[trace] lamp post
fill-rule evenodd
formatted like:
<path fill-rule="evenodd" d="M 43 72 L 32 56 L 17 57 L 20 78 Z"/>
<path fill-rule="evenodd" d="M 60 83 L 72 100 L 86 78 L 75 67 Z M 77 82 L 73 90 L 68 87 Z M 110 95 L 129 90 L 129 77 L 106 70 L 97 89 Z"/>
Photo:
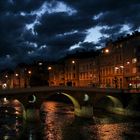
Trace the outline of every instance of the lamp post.
<path fill-rule="evenodd" d="M 48 82 L 49 86 L 53 86 L 51 85 L 54 83 L 54 79 L 53 78 L 54 78 L 54 74 L 52 74 L 52 66 L 48 66 L 49 76 L 48 80 L 49 78 Z M 52 78 L 53 79 L 53 83 L 52 80 Z"/>
<path fill-rule="evenodd" d="M 77 75 L 75 64 L 76 63 L 75 60 L 73 60 L 71 61 L 72 65 L 72 77 L 71 86 L 76 86 L 76 79 L 75 79 Z M 72 81 L 73 81 L 73 82 L 72 83 Z M 78 81 L 77 82 L 78 84 Z"/>
<path fill-rule="evenodd" d="M 100 57 L 102 56 L 102 55 L 99 55 L 98 64 L 98 70 L 99 76 L 98 74 L 99 78 L 99 88 L 101 85 L 101 59 L 105 59 Z M 110 54 L 110 49 L 108 48 L 103 49 L 102 51 L 103 56 L 108 55 Z"/>
<path fill-rule="evenodd" d="M 28 70 L 28 85 L 30 88 L 30 80 L 32 72 L 31 70 Z"/>
<path fill-rule="evenodd" d="M 18 73 L 15 74 L 15 75 L 18 80 L 18 86 L 20 89 L 20 78 Z"/>

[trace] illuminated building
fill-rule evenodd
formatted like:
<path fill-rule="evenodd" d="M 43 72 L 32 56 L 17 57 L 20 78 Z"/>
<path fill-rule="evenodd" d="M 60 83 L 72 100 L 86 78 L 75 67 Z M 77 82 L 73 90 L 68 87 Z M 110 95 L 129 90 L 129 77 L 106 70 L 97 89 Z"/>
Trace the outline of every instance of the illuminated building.
<path fill-rule="evenodd" d="M 96 86 L 98 85 L 98 81 L 97 68 L 95 60 L 95 58 L 91 57 L 92 58 L 88 58 L 80 59 L 79 62 L 79 86 Z"/>
<path fill-rule="evenodd" d="M 63 64 L 52 64 L 48 66 L 49 76 L 49 80 L 48 83 L 49 81 L 49 86 L 61 86 L 65 85 L 64 76 L 64 68 Z"/>
<path fill-rule="evenodd" d="M 139 59 L 140 55 L 140 33 L 138 32 L 136 32 L 131 35 L 132 36 L 129 35 L 123 38 L 120 38 L 116 41 L 108 43 L 105 48 L 102 49 L 101 54 L 97 57 L 99 57 L 99 69 L 100 83 L 100 87 L 104 87 L 121 88 L 140 88 L 140 63 Z"/>
<path fill-rule="evenodd" d="M 65 71 L 64 69 L 65 75 L 65 85 L 70 86 L 79 86 L 79 60 L 78 59 L 74 57 L 75 58 L 67 58 L 65 61 Z"/>
<path fill-rule="evenodd" d="M 98 51 L 89 51 L 75 52 L 77 53 L 67 55 L 66 57 L 54 63 L 38 62 L 29 66 L 17 66 L 13 74 L 3 73 L 0 80 L 0 87 L 4 84 L 9 88 L 36 86 L 78 86 L 88 86 L 104 88 L 140 88 L 140 32 L 135 32 L 131 35 L 127 35 L 126 37 L 122 37 L 115 41 L 108 42 L 104 48 Z"/>
<path fill-rule="evenodd" d="M 140 88 L 140 34 L 139 32 L 135 32 L 131 35 L 127 35 L 127 36 L 122 38 L 122 37 L 115 41 L 107 43 L 105 48 L 101 49 L 100 53 L 90 52 L 75 53 L 64 58 L 64 65 L 62 66 L 61 67 L 64 67 L 64 70 L 58 68 L 58 70 L 57 69 L 56 67 L 60 67 L 58 64 L 55 68 L 55 71 L 53 74 L 54 78 L 55 77 L 54 83 L 59 83 L 55 81 L 59 81 L 61 84 L 59 76 L 63 77 L 64 81 L 65 85 L 72 86 L 93 86 L 103 88 Z M 63 76 L 60 72 L 56 72 L 57 71 L 63 71 Z M 55 84 L 58 85 L 60 84 Z"/>

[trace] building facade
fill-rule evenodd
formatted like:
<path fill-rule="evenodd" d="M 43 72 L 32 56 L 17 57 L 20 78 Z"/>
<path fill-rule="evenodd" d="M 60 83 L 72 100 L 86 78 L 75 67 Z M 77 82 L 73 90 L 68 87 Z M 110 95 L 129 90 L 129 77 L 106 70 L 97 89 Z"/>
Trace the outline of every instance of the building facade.
<path fill-rule="evenodd" d="M 134 32 L 133 35 L 125 37 L 126 38 L 121 38 L 118 40 L 117 41 L 108 43 L 106 47 L 102 49 L 102 50 L 99 56 L 98 55 L 99 59 L 100 83 L 101 87 L 105 87 L 122 88 L 140 88 L 140 71 L 139 67 L 140 51 L 140 33 L 138 32 Z"/>
<path fill-rule="evenodd" d="M 140 88 L 140 32 L 135 32 L 131 35 L 127 35 L 126 37 L 122 37 L 115 41 L 111 41 L 107 43 L 105 47 L 99 51 L 77 52 L 74 54 L 69 55 L 60 61 L 53 63 L 38 62 L 34 65 L 29 66 L 17 67 L 13 73 L 9 75 L 6 71 L 3 75 L 0 75 L 0 87 L 7 86 L 8 88 L 12 88 L 34 86 L 75 86 L 79 87 L 84 86 L 88 86 L 104 88 Z"/>
<path fill-rule="evenodd" d="M 88 56 L 87 52 L 86 51 L 84 57 L 78 57 L 72 56 L 68 58 L 65 58 L 64 63 L 61 67 L 61 70 L 56 68 L 55 69 L 56 71 L 52 74 L 55 78 L 55 80 L 57 79 L 61 79 L 58 77 L 63 77 L 64 82 L 65 81 L 63 85 L 74 86 L 91 86 L 103 88 L 121 88 L 119 89 L 126 88 L 140 88 L 140 33 L 135 31 L 132 35 L 128 35 L 124 38 L 120 38 L 116 41 L 110 42 L 105 45 L 107 46 L 100 50 L 100 53 L 96 56 L 93 52 L 92 56 L 90 51 Z M 56 67 L 60 67 L 60 66 L 57 65 Z M 77 56 L 80 54 L 76 54 Z M 55 84 L 58 85 L 60 84 Z"/>

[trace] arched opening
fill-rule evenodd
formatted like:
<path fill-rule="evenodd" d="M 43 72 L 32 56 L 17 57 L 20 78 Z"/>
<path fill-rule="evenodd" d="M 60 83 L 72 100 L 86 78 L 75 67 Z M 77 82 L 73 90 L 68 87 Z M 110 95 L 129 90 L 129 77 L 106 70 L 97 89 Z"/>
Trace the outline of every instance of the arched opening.
<path fill-rule="evenodd" d="M 80 105 L 76 99 L 70 95 L 65 93 L 60 93 L 62 94 L 69 98 L 72 102 L 74 106 L 74 111 L 76 115 L 78 111 L 79 113 L 80 108 Z"/>
<path fill-rule="evenodd" d="M 105 96 L 99 100 L 97 102 L 95 106 L 98 108 L 104 109 L 107 110 L 110 108 L 123 108 L 123 105 L 120 101 L 120 100 L 115 97 L 108 95 L 106 96 Z"/>
<path fill-rule="evenodd" d="M 75 115 L 77 111 L 78 112 L 80 109 L 80 105 L 76 99 L 70 95 L 66 93 L 55 93 L 53 94 L 48 97 L 47 97 L 45 101 L 47 102 L 48 101 L 54 101 L 63 103 L 70 104 L 73 106 L 74 113 Z M 41 108 L 42 111 L 44 107 L 44 103 L 46 102 L 42 103 Z"/>

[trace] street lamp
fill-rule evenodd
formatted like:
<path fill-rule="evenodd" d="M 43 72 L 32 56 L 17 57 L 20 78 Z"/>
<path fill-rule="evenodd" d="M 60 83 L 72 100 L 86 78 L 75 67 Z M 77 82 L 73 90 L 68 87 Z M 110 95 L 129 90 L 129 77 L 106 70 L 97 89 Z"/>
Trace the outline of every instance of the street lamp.
<path fill-rule="evenodd" d="M 52 67 L 50 66 L 49 65 L 48 70 L 52 70 Z"/>
<path fill-rule="evenodd" d="M 30 69 L 28 72 L 29 76 L 32 72 Z"/>
<path fill-rule="evenodd" d="M 75 62 L 76 61 L 72 60 L 72 64 L 75 64 Z"/>
<path fill-rule="evenodd" d="M 20 78 L 18 73 L 16 73 L 15 76 L 16 76 L 18 80 L 18 85 L 20 89 Z"/>
<path fill-rule="evenodd" d="M 14 75 L 17 77 L 20 75 L 17 73 Z"/>
<path fill-rule="evenodd" d="M 104 53 L 105 52 L 107 54 L 111 51 L 109 49 L 105 49 Z"/>
<path fill-rule="evenodd" d="M 28 70 L 28 85 L 30 88 L 30 80 L 32 72 L 31 70 Z"/>

